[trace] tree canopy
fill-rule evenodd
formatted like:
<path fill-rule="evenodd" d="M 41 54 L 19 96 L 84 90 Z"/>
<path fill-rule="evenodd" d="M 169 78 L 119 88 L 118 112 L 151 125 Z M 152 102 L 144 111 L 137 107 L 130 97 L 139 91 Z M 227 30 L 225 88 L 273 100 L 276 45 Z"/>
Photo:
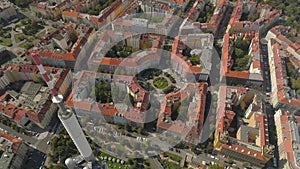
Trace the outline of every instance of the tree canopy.
<path fill-rule="evenodd" d="M 15 4 L 20 7 L 26 7 L 32 2 L 34 1 L 32 0 L 8 0 L 11 2 Z"/>
<path fill-rule="evenodd" d="M 268 4 L 274 8 L 277 9 L 282 9 L 283 11 L 283 15 L 285 15 L 287 17 L 286 21 L 286 25 L 289 26 L 293 27 L 293 28 L 297 29 L 298 33 L 300 30 L 300 11 L 298 7 L 300 3 L 300 0 L 266 0 L 264 3 Z"/>

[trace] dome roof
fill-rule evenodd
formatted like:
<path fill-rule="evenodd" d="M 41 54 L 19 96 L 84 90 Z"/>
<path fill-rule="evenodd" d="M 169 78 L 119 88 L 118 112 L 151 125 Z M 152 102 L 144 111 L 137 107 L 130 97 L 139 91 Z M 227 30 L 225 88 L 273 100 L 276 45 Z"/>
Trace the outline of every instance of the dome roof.
<path fill-rule="evenodd" d="M 65 163 L 68 168 L 69 169 L 74 169 L 76 165 L 76 162 L 71 158 L 67 158 L 65 161 Z"/>

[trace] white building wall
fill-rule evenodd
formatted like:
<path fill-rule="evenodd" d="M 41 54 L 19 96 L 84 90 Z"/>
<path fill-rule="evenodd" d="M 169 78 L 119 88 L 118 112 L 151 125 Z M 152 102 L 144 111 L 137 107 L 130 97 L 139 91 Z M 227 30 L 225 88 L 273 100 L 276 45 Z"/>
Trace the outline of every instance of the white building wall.
<path fill-rule="evenodd" d="M 62 123 L 66 129 L 68 133 L 72 139 L 75 145 L 79 151 L 81 155 L 84 159 L 89 161 L 94 159 L 93 153 L 91 148 L 82 130 L 81 126 L 80 126 L 76 117 L 73 112 L 71 115 L 71 116 L 66 119 L 61 116 L 59 116 L 60 119 Z"/>

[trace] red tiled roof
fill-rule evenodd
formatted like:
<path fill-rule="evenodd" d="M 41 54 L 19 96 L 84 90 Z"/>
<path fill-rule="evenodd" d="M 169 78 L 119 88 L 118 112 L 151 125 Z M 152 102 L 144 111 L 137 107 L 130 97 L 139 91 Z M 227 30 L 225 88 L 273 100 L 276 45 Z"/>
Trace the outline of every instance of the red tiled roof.
<path fill-rule="evenodd" d="M 6 98 L 7 94 L 6 91 L 4 94 L 0 96 L 0 102 Z"/>
<path fill-rule="evenodd" d="M 18 109 L 15 105 L 8 103 L 7 105 L 3 107 L 3 112 L 6 116 L 10 118 L 14 118 L 14 116 L 16 112 Z"/>
<path fill-rule="evenodd" d="M 25 110 L 18 110 L 15 115 L 14 120 L 18 123 L 20 123 L 22 119 L 22 117 L 28 112 Z"/>
<path fill-rule="evenodd" d="M 300 100 L 298 99 L 292 99 L 290 103 L 292 105 L 298 107 L 300 107 Z"/>
<path fill-rule="evenodd" d="M 74 61 L 76 60 L 74 56 L 73 55 L 69 53 L 65 54 L 56 53 L 44 51 L 40 51 L 42 52 L 37 52 L 38 56 L 41 57 L 45 57 L 61 60 L 69 60 Z"/>
<path fill-rule="evenodd" d="M 135 105 L 135 108 L 140 111 L 145 111 L 147 109 L 149 102 L 149 98 L 150 96 L 148 91 L 141 87 L 138 83 L 139 82 L 133 81 L 132 80 L 128 87 L 130 88 L 135 95 L 136 99 L 135 101 L 140 103 L 142 105 L 139 107 L 136 106 L 138 105 Z"/>
<path fill-rule="evenodd" d="M 180 4 L 181 5 L 187 2 L 185 1 L 187 0 L 168 0 L 169 2 L 174 3 L 175 1 L 176 4 Z"/>
<path fill-rule="evenodd" d="M 170 9 L 170 7 L 166 5 L 163 5 L 162 8 L 162 10 L 169 11 Z"/>
<path fill-rule="evenodd" d="M 88 18 L 90 19 L 89 20 L 92 22 L 98 22 L 99 18 L 92 16 Z"/>
<path fill-rule="evenodd" d="M 268 130 L 266 125 L 264 124 L 267 124 L 267 120 L 265 115 L 256 113 L 255 116 L 255 120 L 258 124 L 259 122 L 260 138 L 261 146 L 268 145 L 269 143 L 268 139 L 269 141 L 269 139 L 267 135 L 268 134 Z"/>
<path fill-rule="evenodd" d="M 226 102 L 227 98 L 231 98 L 230 94 L 231 94 L 233 88 L 235 92 L 240 93 L 245 93 L 246 89 L 239 87 L 221 86 L 219 91 L 219 95 L 218 104 L 218 108 L 217 110 L 219 119 L 217 119 L 218 123 L 218 127 L 216 132 L 222 132 L 228 129 L 235 115 L 235 113 L 228 108 Z M 260 152 L 246 148 L 246 146 L 242 146 L 235 144 L 222 144 L 222 147 L 226 149 L 231 149 L 231 150 L 240 152 L 246 155 L 248 155 L 261 160 L 264 160 Z M 268 144 L 267 137 L 267 133 L 265 128 L 266 120 L 266 116 L 258 113 L 255 113 L 254 119 L 259 125 L 261 146 Z M 250 144 L 250 143 L 231 137 L 230 138 L 230 139 L 245 143 L 246 144 Z M 256 154 L 256 156 L 253 155 Z M 251 145 L 254 146 L 256 145 Z"/>
<path fill-rule="evenodd" d="M 237 78 L 249 79 L 250 73 L 245 71 L 241 72 L 231 71 L 225 74 L 226 77 Z"/>
<path fill-rule="evenodd" d="M 100 110 L 103 115 L 114 116 L 117 112 L 117 111 L 114 105 L 109 103 L 104 103 L 106 104 L 98 104 Z"/>
<path fill-rule="evenodd" d="M 67 11 L 63 11 L 62 14 L 63 15 L 77 18 L 83 18 L 83 17 L 80 13 L 76 12 Z"/>
<path fill-rule="evenodd" d="M 287 115 L 282 115 L 280 118 L 282 125 L 284 124 L 285 126 L 284 128 L 280 128 L 282 129 L 282 133 L 286 133 L 285 134 L 280 136 L 283 137 L 284 149 L 284 150 L 287 154 L 287 159 L 289 163 L 294 163 L 295 159 L 294 159 L 292 143 L 292 139 L 291 130 L 288 117 Z"/>
<path fill-rule="evenodd" d="M 192 72 L 201 72 L 202 69 L 198 66 L 191 66 L 190 69 Z"/>
<path fill-rule="evenodd" d="M 121 58 L 115 58 L 103 57 L 101 60 L 100 64 L 103 65 L 112 65 L 117 66 L 125 59 Z"/>
<path fill-rule="evenodd" d="M 253 68 L 261 68 L 261 64 L 260 60 L 255 60 L 253 63 Z"/>
<path fill-rule="evenodd" d="M 247 148 L 243 146 L 241 146 L 234 144 L 228 145 L 230 144 L 222 144 L 222 147 L 226 149 L 229 149 L 234 151 L 238 151 L 242 153 L 242 150 L 244 150 L 243 154 L 248 155 L 252 157 L 257 158 L 257 159 L 265 161 L 264 157 L 262 156 L 261 152 L 260 152 L 253 150 Z M 251 152 L 250 153 L 250 154 L 247 153 Z M 230 147 L 231 145 L 231 149 Z"/>
<path fill-rule="evenodd" d="M 15 154 L 16 154 L 20 147 L 22 143 L 23 142 L 19 139 L 13 137 L 1 131 L 0 132 L 0 136 L 12 142 L 14 144 L 10 147 L 12 148 L 12 152 Z"/>
<path fill-rule="evenodd" d="M 190 85 L 186 88 L 182 90 L 178 91 L 174 93 L 170 93 L 166 95 L 161 104 L 161 108 L 157 122 L 157 127 L 164 130 L 167 130 L 174 133 L 184 136 L 187 134 L 188 139 L 198 139 L 200 135 L 200 131 L 201 131 L 204 120 L 204 116 L 206 97 L 207 87 L 207 83 L 198 83 L 196 85 L 199 90 L 199 93 L 195 93 L 196 97 L 200 97 L 201 98 L 197 101 L 196 102 L 196 106 L 194 110 L 190 110 L 194 112 L 188 112 L 188 118 L 196 123 L 192 128 L 188 125 L 186 125 L 186 122 L 178 121 L 176 120 L 172 122 L 168 122 L 164 121 L 164 120 L 167 114 L 170 118 L 172 114 L 171 108 L 174 101 L 175 102 L 180 102 L 183 98 L 187 97 L 187 93 L 189 93 L 191 89 L 194 89 L 193 85 Z M 173 100 L 176 98 L 177 101 Z"/>

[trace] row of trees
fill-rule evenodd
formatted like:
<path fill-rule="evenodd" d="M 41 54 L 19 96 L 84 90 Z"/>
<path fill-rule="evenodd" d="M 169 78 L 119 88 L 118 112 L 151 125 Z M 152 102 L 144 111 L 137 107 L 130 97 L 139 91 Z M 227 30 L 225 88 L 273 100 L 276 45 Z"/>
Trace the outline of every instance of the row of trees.
<path fill-rule="evenodd" d="M 154 167 L 150 167 L 150 164 L 149 159 L 144 160 L 144 159 L 129 158 L 128 161 L 129 166 L 130 164 L 129 169 L 135 169 L 139 168 L 144 169 L 142 168 L 146 169 L 149 169 Z"/>
<path fill-rule="evenodd" d="M 11 128 L 16 131 L 20 133 L 26 132 L 25 131 L 25 129 L 15 124 L 15 123 L 2 118 L 0 118 L 0 123 L 10 127 Z"/>
<path fill-rule="evenodd" d="M 294 89 L 295 89 L 298 94 L 300 95 L 300 79 L 298 70 L 297 70 L 293 64 L 293 63 L 290 62 L 288 58 L 286 60 L 287 73 L 290 78 L 290 86 Z"/>

